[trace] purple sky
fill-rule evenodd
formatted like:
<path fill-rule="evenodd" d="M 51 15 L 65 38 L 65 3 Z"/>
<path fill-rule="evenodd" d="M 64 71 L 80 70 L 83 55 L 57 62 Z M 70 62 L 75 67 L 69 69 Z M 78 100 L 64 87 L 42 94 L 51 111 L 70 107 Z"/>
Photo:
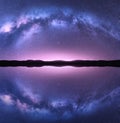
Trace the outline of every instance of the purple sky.
<path fill-rule="evenodd" d="M 28 59 L 39 60 L 75 60 L 111 60 L 120 59 L 120 13 L 119 0 L 91 0 L 93 1 L 85 0 L 64 1 L 50 0 L 24 0 L 26 1 L 18 0 L 0 0 L 0 60 L 24 60 Z M 56 67 L 28 68 L 16 67 L 18 68 L 0 68 L 0 123 L 7 123 L 9 122 L 14 123 L 50 123 L 48 122 L 57 123 L 59 122 L 64 123 L 81 123 L 79 122 L 88 123 L 120 123 L 120 69 L 107 67 L 101 68 L 84 68 L 64 67 L 60 68 Z"/>

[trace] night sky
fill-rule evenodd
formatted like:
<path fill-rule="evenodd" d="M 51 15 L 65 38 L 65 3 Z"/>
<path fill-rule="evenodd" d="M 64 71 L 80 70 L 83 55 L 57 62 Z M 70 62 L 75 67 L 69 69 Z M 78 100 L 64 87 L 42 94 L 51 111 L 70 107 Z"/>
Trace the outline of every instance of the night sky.
<path fill-rule="evenodd" d="M 64 60 L 68 61 L 73 60 L 115 60 L 120 59 L 120 0 L 0 0 L 0 60 L 46 60 L 50 61 L 55 60 Z M 0 68 L 0 123 L 120 123 L 120 68 L 105 67 L 101 68 L 97 67 L 96 68 L 88 67 L 77 68 L 71 67 L 43 67 L 39 68 L 15 67 L 17 68 L 8 67 L 6 68 Z"/>

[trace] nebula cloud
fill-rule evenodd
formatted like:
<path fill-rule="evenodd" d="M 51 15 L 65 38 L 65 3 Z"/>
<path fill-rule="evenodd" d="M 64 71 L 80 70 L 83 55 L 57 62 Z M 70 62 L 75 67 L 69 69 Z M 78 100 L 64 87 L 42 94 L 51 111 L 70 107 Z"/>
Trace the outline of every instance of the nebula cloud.
<path fill-rule="evenodd" d="M 72 49 L 73 54 L 80 54 L 77 59 L 81 59 L 79 58 L 84 52 L 84 55 L 89 54 L 88 56 L 92 56 L 91 59 L 118 59 L 119 57 L 119 39 L 120 41 L 119 32 L 119 25 L 113 25 L 112 21 L 111 20 L 101 19 L 100 16 L 93 12 L 87 11 L 81 11 L 83 10 L 76 11 L 75 9 L 68 7 L 61 7 L 63 8 L 53 6 L 51 7 L 35 7 L 27 9 L 23 11 L 18 15 L 14 15 L 16 17 L 12 17 L 13 15 L 9 15 L 7 20 L 3 21 L 1 21 L 0 26 L 0 39 L 1 43 L 0 48 L 4 55 L 0 54 L 0 58 L 7 59 L 29 59 L 29 54 L 31 53 L 33 57 L 31 59 L 40 59 L 41 54 L 37 58 L 33 55 L 38 54 L 37 52 L 41 53 L 45 55 L 49 54 L 49 50 L 51 51 L 51 55 L 55 52 L 59 52 L 63 51 L 67 53 L 71 51 L 71 47 Z M 96 53 L 92 51 L 96 49 Z M 72 38 L 76 36 L 76 39 Z M 20 54 L 24 54 L 26 56 L 24 56 Z M 105 46 L 109 44 L 109 46 Z M 10 52 L 10 55 L 6 55 L 9 54 Z M 88 59 L 87 56 L 86 59 Z M 65 39 L 64 37 L 65 34 Z M 69 43 L 69 48 L 68 46 Z M 114 43 L 114 48 L 113 46 Z"/>
<path fill-rule="evenodd" d="M 65 1 L 57 0 L 0 0 L 0 60 L 42 60 L 46 61 L 59 60 L 67 61 L 78 60 L 116 60 L 120 59 L 120 19 L 119 12 L 120 14 L 119 0 L 70 0 L 72 1 L 64 0 Z M 10 67 L 6 68 L 0 68 L 0 122 L 3 123 L 41 123 L 39 122 L 46 123 L 97 123 L 120 123 L 120 72 L 119 68 L 111 68 L 107 67 L 101 68 L 78 68 L 68 67 L 58 68 L 53 67 L 31 68 L 25 68 L 19 67 L 15 68 Z"/>

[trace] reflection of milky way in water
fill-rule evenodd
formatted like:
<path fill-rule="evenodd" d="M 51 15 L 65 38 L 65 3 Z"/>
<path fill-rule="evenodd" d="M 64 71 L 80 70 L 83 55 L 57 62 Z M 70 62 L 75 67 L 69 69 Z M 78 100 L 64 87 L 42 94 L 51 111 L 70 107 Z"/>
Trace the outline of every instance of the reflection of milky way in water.
<path fill-rule="evenodd" d="M 29 60 L 27 59 L 52 61 L 53 60 L 64 60 L 68 61 L 73 60 L 99 60 L 120 59 L 120 28 L 119 17 L 118 17 L 120 9 L 119 5 L 120 5 L 119 1 L 107 1 L 99 0 L 101 1 L 91 0 L 93 1 L 85 0 L 64 1 L 34 0 L 27 0 L 23 1 L 19 0 L 0 0 L 0 18 L 1 16 L 0 25 L 0 59 L 3 59 Z M 119 68 L 110 68 L 106 67 L 102 68 L 91 68 L 82 67 L 84 68 L 66 67 L 48 67 L 34 68 L 20 67 L 14 68 L 8 67 L 10 68 L 0 68 L 0 123 L 7 123 L 9 122 L 14 123 L 41 123 L 47 122 L 57 123 L 61 122 L 66 123 L 120 123 L 120 119 L 119 115 L 120 111 L 120 72 Z"/>
<path fill-rule="evenodd" d="M 78 114 L 79 118 L 88 118 L 92 115 L 94 117 L 99 116 L 103 112 L 107 112 L 109 117 L 110 116 L 114 115 L 107 111 L 112 109 L 116 114 L 119 110 L 113 109 L 119 107 L 119 93 L 120 89 L 117 85 L 119 85 L 119 74 L 120 70 L 116 68 L 80 68 L 82 69 L 75 68 L 50 68 L 50 71 L 45 71 L 48 69 L 44 68 L 25 68 L 19 67 L 21 68 L 0 68 L 0 85 L 1 83 L 0 92 L 0 101 L 2 105 L 6 105 L 8 107 L 12 107 L 12 110 L 16 112 L 16 107 L 18 112 L 23 112 L 27 117 L 32 116 L 30 121 L 43 120 L 47 116 L 46 120 L 55 121 L 59 119 L 64 119 L 68 120 L 73 118 L 73 120 Z M 71 72 L 67 74 L 67 72 L 63 74 L 63 69 L 71 70 Z M 54 71 L 55 69 L 59 71 L 59 72 Z M 116 84 L 116 86 L 112 85 Z M 5 111 L 7 110 L 3 108 Z"/>

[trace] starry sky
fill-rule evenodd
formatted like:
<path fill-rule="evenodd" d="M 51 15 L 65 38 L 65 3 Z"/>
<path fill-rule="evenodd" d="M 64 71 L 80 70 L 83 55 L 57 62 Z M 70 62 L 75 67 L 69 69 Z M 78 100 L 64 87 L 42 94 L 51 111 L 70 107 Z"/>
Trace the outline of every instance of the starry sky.
<path fill-rule="evenodd" d="M 63 0 L 65 1 L 59 0 L 0 0 L 0 60 L 26 60 L 30 59 L 35 60 L 70 60 L 113 60 L 120 59 L 120 0 Z M 10 122 L 15 123 L 50 123 L 48 122 L 57 123 L 74 123 L 72 122 L 81 123 L 120 123 L 120 69 L 107 67 L 105 68 L 84 68 L 65 67 L 59 68 L 55 67 L 27 68 L 20 67 L 14 68 L 0 68 L 0 123 L 6 123 Z"/>

